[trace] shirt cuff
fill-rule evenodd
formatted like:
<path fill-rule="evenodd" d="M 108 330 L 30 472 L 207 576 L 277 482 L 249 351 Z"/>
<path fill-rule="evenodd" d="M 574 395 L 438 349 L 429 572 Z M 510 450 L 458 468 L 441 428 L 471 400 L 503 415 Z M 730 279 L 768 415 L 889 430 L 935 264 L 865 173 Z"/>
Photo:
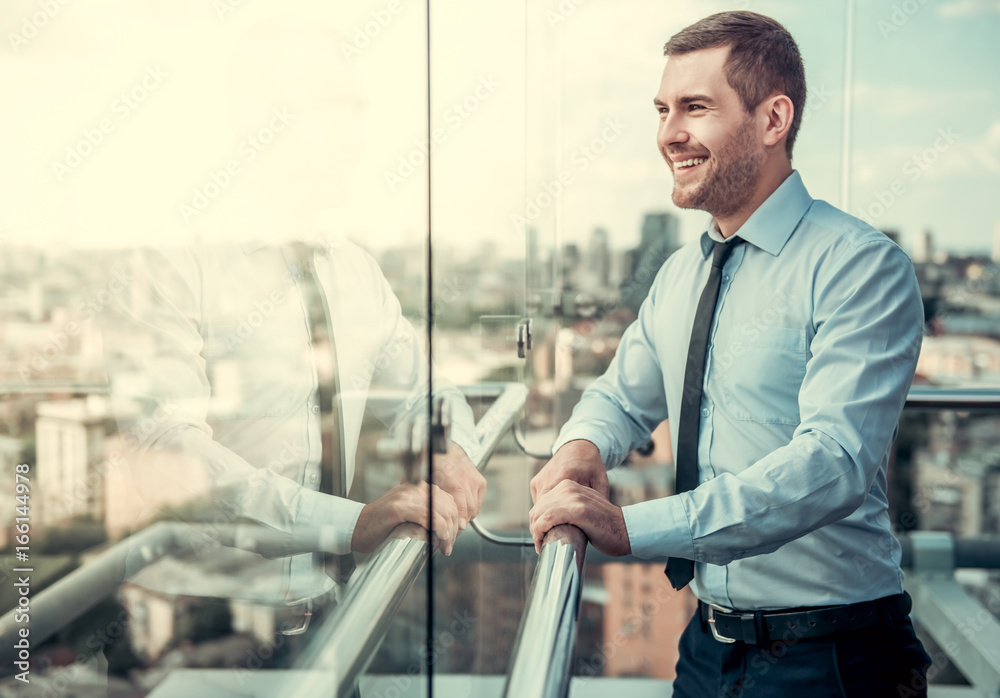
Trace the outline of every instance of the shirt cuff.
<path fill-rule="evenodd" d="M 351 543 L 357 522 L 364 504 L 347 499 L 334 496 L 307 489 L 302 489 L 302 502 L 295 524 L 296 537 L 301 536 L 312 543 L 317 551 L 339 554 L 351 553 Z"/>
<path fill-rule="evenodd" d="M 551 453 L 554 455 L 562 446 L 571 441 L 578 440 L 584 440 L 593 444 L 598 448 L 602 462 L 608 467 L 608 461 L 610 449 L 610 444 L 598 434 L 594 433 L 592 429 L 582 428 L 564 428 L 560 433 L 552 448 Z"/>
<path fill-rule="evenodd" d="M 451 442 L 460 447 L 474 464 L 480 456 L 482 447 L 476 436 L 474 431 L 462 429 L 458 430 L 453 426 L 450 437 Z"/>
<path fill-rule="evenodd" d="M 668 557 L 678 557 L 694 560 L 694 548 L 691 528 L 685 511 L 683 495 L 676 495 L 625 506 L 622 509 L 633 555 L 645 559 Z"/>

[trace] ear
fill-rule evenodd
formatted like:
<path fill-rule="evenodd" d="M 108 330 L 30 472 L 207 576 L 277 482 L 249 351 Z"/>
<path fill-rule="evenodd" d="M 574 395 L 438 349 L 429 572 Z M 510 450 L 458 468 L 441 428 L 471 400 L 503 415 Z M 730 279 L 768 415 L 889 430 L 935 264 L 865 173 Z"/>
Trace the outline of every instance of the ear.
<path fill-rule="evenodd" d="M 783 94 L 774 94 L 759 105 L 758 110 L 764 126 L 763 141 L 765 146 L 774 146 L 782 142 L 791 126 L 794 115 L 794 107 L 790 98 Z"/>

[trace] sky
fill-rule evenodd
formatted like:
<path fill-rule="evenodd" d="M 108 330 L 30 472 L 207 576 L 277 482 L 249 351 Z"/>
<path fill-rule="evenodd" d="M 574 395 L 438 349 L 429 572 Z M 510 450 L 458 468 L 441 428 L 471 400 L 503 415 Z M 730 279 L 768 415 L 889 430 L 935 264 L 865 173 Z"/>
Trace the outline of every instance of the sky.
<path fill-rule="evenodd" d="M 527 0 L 523 2 L 432 1 L 430 89 L 428 83 L 425 3 L 411 0 L 193 0 L 91 0 L 64 4 L 6 0 L 0 10 L 0 129 L 0 241 L 76 247 L 115 246 L 218 236 L 255 237 L 270 229 L 318 229 L 346 234 L 373 249 L 425 244 L 430 194 L 434 244 L 473 254 L 488 250 L 515 257 L 525 254 L 525 224 L 537 226 L 544 245 L 586 240 L 595 225 L 608 229 L 612 248 L 634 247 L 645 211 L 670 211 L 679 215 L 683 240 L 693 239 L 705 227 L 706 213 L 677 210 L 670 201 L 671 176 L 655 147 L 656 114 L 651 103 L 663 68 L 662 44 L 676 31 L 715 10 L 749 9 L 776 17 L 793 33 L 804 55 L 809 97 L 793 160 L 811 193 L 899 235 L 908 250 L 922 231 L 931 230 L 939 249 L 988 252 L 1000 230 L 1000 86 L 995 76 L 1000 62 L 1000 3 L 995 0 L 867 0 L 853 4 L 851 61 L 847 61 L 848 9 L 844 1 Z M 428 114 L 434 142 L 427 146 Z"/>

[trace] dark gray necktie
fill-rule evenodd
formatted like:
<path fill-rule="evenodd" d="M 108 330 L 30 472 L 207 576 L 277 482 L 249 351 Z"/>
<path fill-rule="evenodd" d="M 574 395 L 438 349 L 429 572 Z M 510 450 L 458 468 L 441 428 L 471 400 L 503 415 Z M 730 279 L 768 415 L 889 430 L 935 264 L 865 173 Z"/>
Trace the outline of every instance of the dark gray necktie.
<path fill-rule="evenodd" d="M 731 252 L 741 240 L 735 238 L 727 243 L 715 242 L 709 278 L 703 290 L 697 308 L 689 344 L 681 406 L 678 433 L 675 494 L 693 490 L 699 483 L 698 450 L 706 354 L 707 346 L 719 295 L 723 267 Z M 694 575 L 694 564 L 692 560 L 672 557 L 667 560 L 665 573 L 674 588 L 679 590 L 689 584 Z"/>
<path fill-rule="evenodd" d="M 313 248 L 301 242 L 293 242 L 289 246 L 295 259 L 302 271 L 302 289 L 308 315 L 314 361 L 317 373 L 317 395 L 320 409 L 322 444 L 320 492 L 343 498 L 347 497 L 347 488 L 345 466 L 346 461 L 342 441 L 342 421 L 340 411 L 337 358 L 328 303 L 322 287 L 317 278 Z M 314 561 L 335 581 L 341 584 L 346 583 L 355 568 L 353 553 L 341 555 L 318 552 L 314 554 Z"/>

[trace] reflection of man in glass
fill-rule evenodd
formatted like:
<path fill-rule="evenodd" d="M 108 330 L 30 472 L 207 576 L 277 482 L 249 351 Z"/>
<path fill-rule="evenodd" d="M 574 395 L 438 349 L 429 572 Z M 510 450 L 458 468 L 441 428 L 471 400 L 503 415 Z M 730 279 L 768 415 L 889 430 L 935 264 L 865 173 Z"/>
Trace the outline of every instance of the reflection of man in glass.
<path fill-rule="evenodd" d="M 372 257 L 340 237 L 317 235 L 317 214 L 343 200 L 356 156 L 361 97 L 354 75 L 337 54 L 338 36 L 290 21 L 274 21 L 248 32 L 237 48 L 229 71 L 230 102 L 239 137 L 273 124 L 274 134 L 251 145 L 230 185 L 200 221 L 214 219 L 217 234 L 240 239 L 137 252 L 131 256 L 131 284 L 107 330 L 106 343 L 113 394 L 121 419 L 139 444 L 134 473 L 149 506 L 212 503 L 209 523 L 219 529 L 248 518 L 285 537 L 281 552 L 298 553 L 269 566 L 251 553 L 214 548 L 215 555 L 237 559 L 217 590 L 207 589 L 199 579 L 146 580 L 178 593 L 260 598 L 316 596 L 328 587 L 335 555 L 372 551 L 399 523 L 412 522 L 436 531 L 445 553 L 482 504 L 486 484 L 467 456 L 477 449 L 470 409 L 456 389 L 435 385 L 434 394 L 448 398 L 452 413 L 452 442 L 435 463 L 435 483 L 400 484 L 366 506 L 348 499 L 365 408 L 389 425 L 427 414 L 428 368 L 417 336 Z"/>
<path fill-rule="evenodd" d="M 673 203 L 712 214 L 706 233 L 667 259 L 607 372 L 588 389 L 558 438 L 556 454 L 533 481 L 532 531 L 537 543 L 554 524 L 575 523 L 596 547 L 614 555 L 668 556 L 667 577 L 677 590 L 690 583 L 700 605 L 681 640 L 674 695 L 815 696 L 924 694 L 927 659 L 908 617 L 911 602 L 903 592 L 899 545 L 891 534 L 886 495 L 886 462 L 915 367 L 924 316 L 912 265 L 904 253 L 882 233 L 808 194 L 790 159 L 806 96 L 803 64 L 794 40 L 780 24 L 756 13 L 731 12 L 708 17 L 675 35 L 664 48 L 668 59 L 654 103 L 660 116 L 657 143 L 674 176 Z M 606 467 L 617 465 L 668 416 L 677 469 L 676 495 L 621 508 L 609 503 Z"/>

